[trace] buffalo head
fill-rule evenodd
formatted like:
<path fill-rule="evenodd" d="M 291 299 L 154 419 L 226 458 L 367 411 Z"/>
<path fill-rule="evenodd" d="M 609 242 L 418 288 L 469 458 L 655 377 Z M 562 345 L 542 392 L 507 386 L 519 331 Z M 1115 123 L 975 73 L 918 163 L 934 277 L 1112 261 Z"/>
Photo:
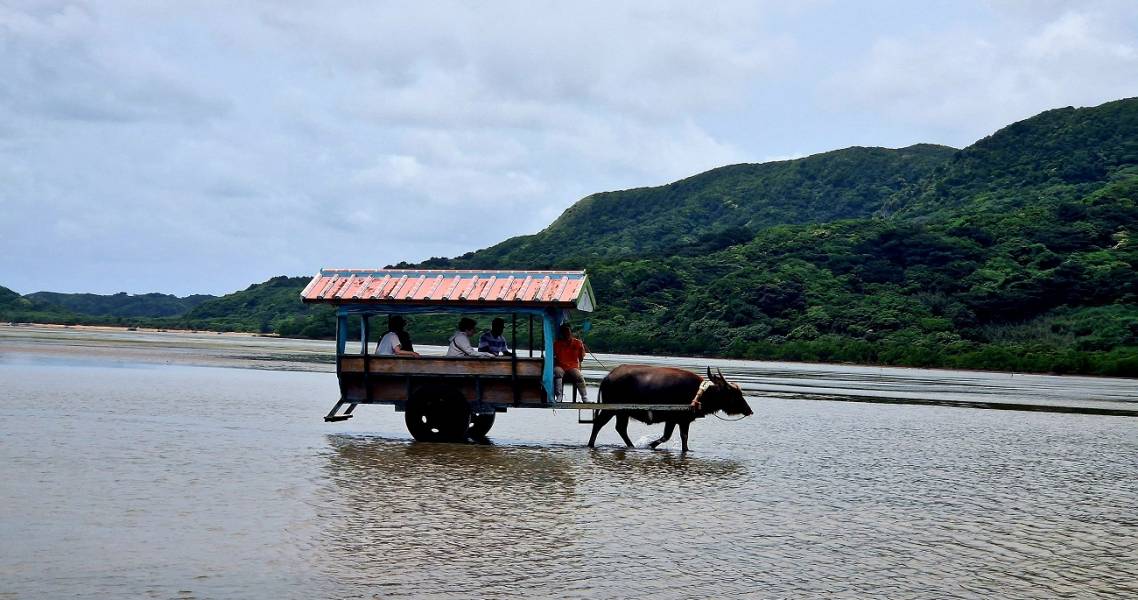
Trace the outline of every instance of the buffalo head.
<path fill-rule="evenodd" d="M 705 396 L 704 404 L 709 412 L 722 411 L 729 415 L 736 415 L 751 416 L 753 412 L 745 400 L 741 389 L 738 385 L 728 382 L 717 367 L 715 375 L 707 366 L 707 379 L 715 385 L 715 393 L 710 397 Z"/>

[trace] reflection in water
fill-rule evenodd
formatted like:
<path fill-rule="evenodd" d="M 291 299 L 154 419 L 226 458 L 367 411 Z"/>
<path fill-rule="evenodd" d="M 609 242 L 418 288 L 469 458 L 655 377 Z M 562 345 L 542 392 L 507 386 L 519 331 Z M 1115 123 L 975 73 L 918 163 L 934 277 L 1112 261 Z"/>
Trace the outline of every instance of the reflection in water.
<path fill-rule="evenodd" d="M 360 436 L 331 436 L 320 497 L 322 569 L 337 591 L 356 595 L 468 597 L 539 596 L 600 597 L 702 597 L 706 596 L 789 597 L 926 597 L 979 596 L 1052 597 L 1078 591 L 1121 597 L 1138 592 L 1128 575 L 1138 544 L 1131 504 L 1138 499 L 1130 468 L 1094 451 L 1073 463 L 1067 457 L 1091 448 L 1134 447 L 1123 429 L 1103 429 L 1104 438 L 1054 433 L 1050 439 L 1028 425 L 1013 433 L 975 423 L 963 426 L 950 417 L 921 421 L 921 437 L 899 434 L 892 428 L 908 424 L 903 418 L 881 427 L 876 414 L 851 405 L 836 414 L 768 421 L 764 446 L 748 449 L 748 461 L 608 447 L 592 451 L 573 446 L 501 446 L 425 444 Z M 1006 449 L 1040 444 L 1032 455 L 1009 455 Z"/>
<path fill-rule="evenodd" d="M 625 536 L 659 523 L 662 543 L 677 532 L 666 525 L 685 513 L 658 514 L 672 503 L 699 498 L 715 480 L 741 478 L 746 469 L 728 460 L 703 460 L 664 452 L 584 451 L 577 447 L 503 447 L 488 445 L 426 444 L 369 437 L 336 435 L 327 437 L 333 450 L 325 466 L 328 484 L 321 495 L 320 509 L 327 524 L 322 538 L 328 575 L 339 584 L 386 597 L 473 593 L 484 596 L 520 595 L 563 588 L 566 592 L 605 589 L 600 583 L 619 581 L 602 566 L 614 564 L 624 552 Z"/>
<path fill-rule="evenodd" d="M 50 356 L 85 356 L 82 363 L 16 356 L 10 339 L 0 333 L 0 465 L 0 597 L 223 598 L 555 597 L 560 598 L 950 598 L 1138 598 L 1138 439 L 1134 419 L 768 399 L 753 401 L 756 417 L 739 422 L 700 421 L 693 455 L 672 451 L 625 450 L 610 428 L 595 451 L 583 447 L 587 435 L 566 412 L 512 411 L 497 422 L 490 445 L 434 445 L 409 442 L 399 412 L 366 409 L 351 421 L 327 425 L 319 417 L 337 392 L 335 375 L 156 365 L 144 368 L 116 352 L 89 358 L 93 345 L 67 351 L 62 339 Z M 1053 399 L 1138 398 L 1132 381 L 933 372 L 834 367 L 828 376 L 818 367 L 721 361 L 724 373 L 750 387 L 775 374 L 813 386 L 857 386 L 861 378 L 879 377 L 864 387 L 938 386 L 936 392 L 1006 399 L 1011 395 L 1053 394 Z M 194 355 L 214 357 L 237 342 L 202 340 Z M 632 435 L 659 435 L 660 427 L 633 427 Z M 132 338 L 140 353 L 156 354 L 143 338 Z"/>
<path fill-rule="evenodd" d="M 746 474 L 744 467 L 735 461 L 723 459 L 696 457 L 687 453 L 657 452 L 619 447 L 610 451 L 600 450 L 590 450 L 589 466 L 598 472 L 620 476 L 677 478 L 695 476 L 701 486 L 720 479 L 741 478 Z"/>
<path fill-rule="evenodd" d="M 484 445 L 426 444 L 361 437 L 329 436 L 334 452 L 326 466 L 330 486 L 325 501 L 333 514 L 323 538 L 336 580 L 384 592 L 384 596 L 417 596 L 453 592 L 477 579 L 480 586 L 505 588 L 573 559 L 566 551 L 577 537 L 574 515 L 576 500 L 572 466 L 548 451 L 506 448 Z"/>

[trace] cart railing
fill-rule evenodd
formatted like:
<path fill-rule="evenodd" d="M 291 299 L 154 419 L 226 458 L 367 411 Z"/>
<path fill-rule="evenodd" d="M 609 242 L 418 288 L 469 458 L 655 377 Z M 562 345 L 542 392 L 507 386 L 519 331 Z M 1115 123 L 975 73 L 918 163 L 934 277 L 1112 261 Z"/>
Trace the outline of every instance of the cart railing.
<path fill-rule="evenodd" d="M 341 373 L 366 373 L 380 375 L 454 375 L 477 376 L 503 376 L 510 377 L 515 375 L 514 364 L 515 360 L 508 357 L 492 358 L 442 357 L 417 357 L 344 355 L 338 357 Z M 518 357 L 516 361 L 517 365 L 516 372 L 517 377 L 542 377 L 543 359 Z"/>

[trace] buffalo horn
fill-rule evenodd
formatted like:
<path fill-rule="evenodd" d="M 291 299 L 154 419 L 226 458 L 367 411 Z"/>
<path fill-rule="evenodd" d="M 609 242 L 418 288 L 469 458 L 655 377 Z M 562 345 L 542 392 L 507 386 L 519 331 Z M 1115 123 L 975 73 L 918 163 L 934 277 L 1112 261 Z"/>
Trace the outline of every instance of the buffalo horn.
<path fill-rule="evenodd" d="M 726 383 L 725 377 L 723 375 L 720 369 L 717 366 L 716 372 L 717 370 L 719 380 L 724 383 Z"/>
<path fill-rule="evenodd" d="M 707 379 L 710 380 L 714 382 L 714 376 L 711 371 L 710 366 L 707 366 Z"/>

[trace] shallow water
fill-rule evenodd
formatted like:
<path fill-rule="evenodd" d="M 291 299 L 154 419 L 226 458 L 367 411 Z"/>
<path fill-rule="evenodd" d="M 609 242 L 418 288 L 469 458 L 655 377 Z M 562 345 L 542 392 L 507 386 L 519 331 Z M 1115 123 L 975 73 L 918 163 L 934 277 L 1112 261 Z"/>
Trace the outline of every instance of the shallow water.
<path fill-rule="evenodd" d="M 490 446 L 410 443 L 401 419 L 390 407 L 361 407 L 353 420 L 329 425 L 320 420 L 337 396 L 333 374 L 229 367 L 220 364 L 323 369 L 319 343 L 191 338 L 177 344 L 158 335 L 47 334 L 0 336 L 0 460 L 0 598 L 91 597 L 217 598 L 578 597 L 875 597 L 1130 598 L 1138 594 L 1138 424 L 1135 418 L 812 401 L 767 395 L 751 401 L 757 416 L 735 424 L 707 418 L 692 425 L 692 453 L 680 455 L 676 439 L 660 451 L 622 449 L 610 425 L 594 452 L 583 447 L 588 431 L 571 411 L 515 410 L 498 417 Z M 725 374 L 749 386 L 797 384 L 808 378 L 861 393 L 888 391 L 1033 398 L 1048 389 L 1050 401 L 1133 402 L 1133 381 L 903 370 L 909 377 L 874 376 L 875 369 L 720 362 Z M 270 361 L 253 361 L 232 346 L 279 349 Z M 661 431 L 633 424 L 633 439 Z M 770 373 L 782 370 L 790 381 L 771 385 Z M 824 374 L 848 368 L 844 380 Z"/>

